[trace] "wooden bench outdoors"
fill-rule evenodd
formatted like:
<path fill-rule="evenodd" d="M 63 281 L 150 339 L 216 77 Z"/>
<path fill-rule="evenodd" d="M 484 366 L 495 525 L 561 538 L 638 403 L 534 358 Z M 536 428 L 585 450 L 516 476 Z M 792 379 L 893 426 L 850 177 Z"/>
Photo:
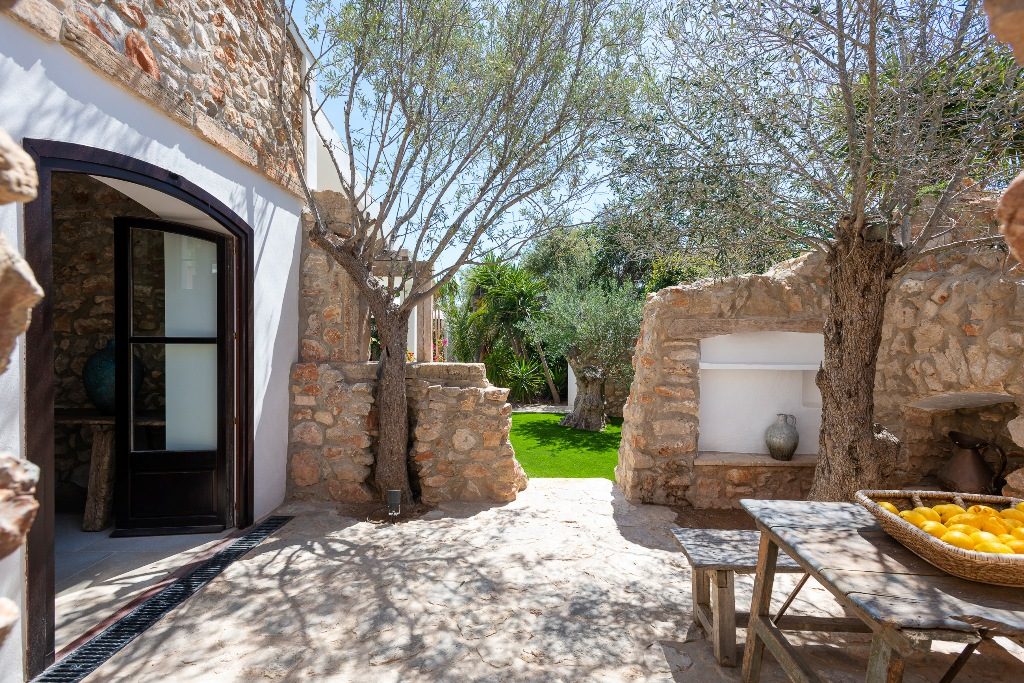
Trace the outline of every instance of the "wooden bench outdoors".
<path fill-rule="evenodd" d="M 716 659 L 721 666 L 734 666 L 738 663 L 736 636 L 736 627 L 746 627 L 750 612 L 736 612 L 734 574 L 754 574 L 757 567 L 760 531 L 673 528 L 672 532 L 679 543 L 692 568 L 692 595 L 694 619 L 711 639 Z M 798 583 L 772 620 L 776 627 L 783 630 L 840 631 L 869 631 L 859 620 L 809 616 L 787 616 L 785 613 L 810 576 L 785 553 L 779 552 L 776 573 L 804 573 Z"/>

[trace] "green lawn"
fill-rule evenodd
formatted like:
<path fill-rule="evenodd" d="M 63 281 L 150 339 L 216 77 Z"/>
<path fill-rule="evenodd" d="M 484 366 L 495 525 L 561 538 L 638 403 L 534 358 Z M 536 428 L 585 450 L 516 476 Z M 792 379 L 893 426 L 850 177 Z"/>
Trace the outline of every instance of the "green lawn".
<path fill-rule="evenodd" d="M 510 437 L 516 457 L 530 477 L 543 478 L 605 478 L 614 481 L 614 472 L 621 435 L 622 418 L 611 418 L 604 431 L 597 433 L 558 426 L 562 415 L 535 413 L 513 413 Z"/>

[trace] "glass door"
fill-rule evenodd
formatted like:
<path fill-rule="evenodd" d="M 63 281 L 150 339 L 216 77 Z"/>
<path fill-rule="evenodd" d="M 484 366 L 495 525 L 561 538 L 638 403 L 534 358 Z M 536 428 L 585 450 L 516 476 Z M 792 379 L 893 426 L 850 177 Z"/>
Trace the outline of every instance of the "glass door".
<path fill-rule="evenodd" d="M 229 489 L 226 473 L 225 442 L 230 419 L 225 401 L 226 356 L 225 322 L 225 245 L 222 237 L 191 227 L 149 219 L 121 218 L 115 221 L 115 267 L 116 451 L 115 534 L 207 532 L 224 528 Z"/>

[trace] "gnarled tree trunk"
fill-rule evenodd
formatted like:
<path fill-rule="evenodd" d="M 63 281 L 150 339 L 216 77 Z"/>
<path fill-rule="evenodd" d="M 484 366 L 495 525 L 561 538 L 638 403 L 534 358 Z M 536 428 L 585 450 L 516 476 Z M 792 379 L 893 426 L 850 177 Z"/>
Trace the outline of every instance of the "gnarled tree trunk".
<path fill-rule="evenodd" d="M 889 241 L 867 242 L 854 230 L 852 219 L 844 219 L 837 229 L 836 240 L 827 256 L 830 305 L 824 328 L 824 361 L 816 379 L 822 398 L 822 421 L 819 443 L 819 456 L 809 497 L 815 500 L 847 501 L 858 489 L 878 487 L 893 464 L 898 447 L 894 436 L 874 426 L 874 386 L 877 354 L 880 345 L 886 299 L 896 270 L 903 262 L 902 248 Z"/>
<path fill-rule="evenodd" d="M 409 432 L 409 420 L 405 378 L 408 319 L 377 321 L 381 345 L 381 356 L 378 369 L 378 380 L 375 400 L 378 412 L 379 432 L 374 470 L 374 479 L 382 497 L 389 488 L 403 491 L 403 501 L 412 502 L 408 462 Z"/>
<path fill-rule="evenodd" d="M 592 365 L 584 365 L 578 369 L 573 368 L 577 381 L 578 390 L 572 412 L 568 414 L 560 421 L 560 425 L 588 431 L 602 431 L 605 425 L 605 409 L 604 392 L 605 372 L 599 367 Z"/>

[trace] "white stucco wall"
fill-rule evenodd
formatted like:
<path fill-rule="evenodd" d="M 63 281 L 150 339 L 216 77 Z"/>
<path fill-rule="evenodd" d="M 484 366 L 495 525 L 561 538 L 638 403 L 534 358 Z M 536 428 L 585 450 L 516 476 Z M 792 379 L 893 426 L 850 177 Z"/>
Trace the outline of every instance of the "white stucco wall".
<path fill-rule="evenodd" d="M 56 44 L 45 42 L 7 17 L 0 17 L 0 124 L 14 139 L 39 138 L 78 143 L 129 155 L 175 172 L 211 193 L 245 220 L 255 231 L 255 317 L 254 321 L 255 387 L 255 516 L 265 516 L 284 499 L 288 418 L 288 382 L 290 366 L 297 359 L 297 300 L 299 239 L 301 200 L 197 137 L 133 95 L 101 77 Z M 19 344 L 8 372 L 0 377 L 0 449 L 23 454 L 24 404 L 24 347 Z M 0 682 L 22 680 L 22 634 L 16 629 L 0 651 Z M 11 243 L 24 251 L 23 216 L 20 206 L 0 206 L 0 229 Z M 23 562 L 15 556 L 0 564 L 0 593 L 20 602 L 23 582 L 11 578 L 11 570 Z"/>
<path fill-rule="evenodd" d="M 764 438 L 765 429 L 775 421 L 777 412 L 795 415 L 800 438 L 796 453 L 811 454 L 817 453 L 821 414 L 821 396 L 813 378 L 823 356 L 823 338 L 821 334 L 788 332 L 756 332 L 711 337 L 701 341 L 699 422 L 700 428 L 698 448 L 703 452 L 768 453 Z"/>

